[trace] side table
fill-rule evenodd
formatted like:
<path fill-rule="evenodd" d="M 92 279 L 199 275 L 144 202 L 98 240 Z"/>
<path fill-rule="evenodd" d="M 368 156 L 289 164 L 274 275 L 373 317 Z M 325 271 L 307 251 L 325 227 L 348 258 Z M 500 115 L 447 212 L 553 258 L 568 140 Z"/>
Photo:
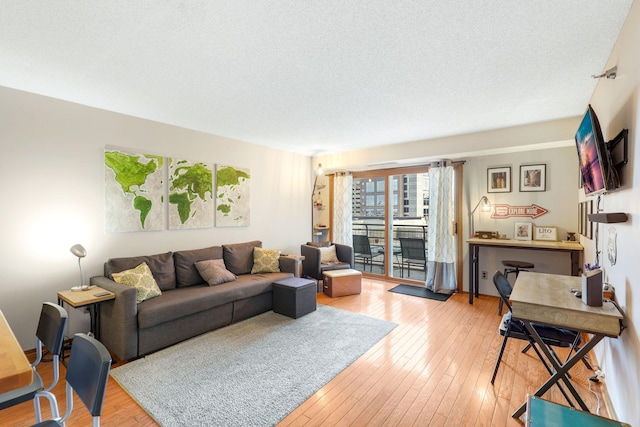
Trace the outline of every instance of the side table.
<path fill-rule="evenodd" d="M 74 291 L 68 290 L 57 292 L 58 300 L 58 304 L 63 306 L 64 301 L 65 302 L 74 308 L 78 308 L 87 306 L 89 310 L 90 320 L 90 329 L 96 339 L 100 340 L 100 315 L 99 304 L 104 301 L 115 299 L 115 294 L 99 287 L 94 287 L 83 291 Z"/>

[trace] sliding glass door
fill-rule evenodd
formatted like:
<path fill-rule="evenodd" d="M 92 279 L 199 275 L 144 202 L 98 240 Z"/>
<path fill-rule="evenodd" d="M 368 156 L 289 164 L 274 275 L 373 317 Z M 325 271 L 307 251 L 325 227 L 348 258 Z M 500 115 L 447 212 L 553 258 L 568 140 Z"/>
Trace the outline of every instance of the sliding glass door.
<path fill-rule="evenodd" d="M 426 244 L 428 233 L 429 199 L 428 171 L 426 166 L 419 168 L 387 170 L 354 174 L 353 185 L 353 237 L 356 268 L 364 273 L 391 278 L 401 278 L 405 280 L 423 282 L 426 278 Z"/>

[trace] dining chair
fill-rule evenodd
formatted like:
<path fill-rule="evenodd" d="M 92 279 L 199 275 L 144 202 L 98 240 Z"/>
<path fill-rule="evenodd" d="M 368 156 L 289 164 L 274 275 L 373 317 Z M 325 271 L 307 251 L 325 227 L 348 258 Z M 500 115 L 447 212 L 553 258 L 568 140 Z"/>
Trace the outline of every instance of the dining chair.
<path fill-rule="evenodd" d="M 41 414 L 39 398 L 43 397 L 49 400 L 52 416 L 57 417 L 59 413 L 56 397 L 50 390 L 57 384 L 59 377 L 59 359 L 63 348 L 64 334 L 68 316 L 66 310 L 57 304 L 45 302 L 42 307 L 36 333 L 36 360 L 31 364 L 33 371 L 33 379 L 32 383 L 24 387 L 0 394 L 0 410 L 8 408 L 30 400 L 34 402 L 36 423 L 41 421 Z M 43 347 L 52 355 L 53 380 L 46 388 L 42 378 L 36 370 L 37 365 L 42 361 Z"/>
<path fill-rule="evenodd" d="M 75 335 L 72 342 L 71 353 L 67 367 L 66 379 L 66 410 L 63 416 L 40 422 L 33 427 L 52 427 L 63 426 L 73 411 L 74 390 L 91 414 L 93 427 L 99 427 L 106 390 L 112 360 L 108 351 L 104 345 L 94 338 L 80 333 Z"/>

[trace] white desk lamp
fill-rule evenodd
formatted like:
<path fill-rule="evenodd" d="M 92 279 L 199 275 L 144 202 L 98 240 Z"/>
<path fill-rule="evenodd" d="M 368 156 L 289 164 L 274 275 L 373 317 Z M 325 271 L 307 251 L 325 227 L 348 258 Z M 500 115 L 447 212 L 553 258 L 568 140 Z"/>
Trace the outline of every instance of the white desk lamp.
<path fill-rule="evenodd" d="M 79 286 L 74 286 L 70 289 L 73 291 L 81 291 L 86 290 L 90 287 L 83 285 L 83 276 L 81 264 L 81 259 L 85 257 L 87 253 L 84 247 L 79 244 L 75 244 L 70 248 L 70 252 L 78 258 L 78 262 L 80 274 L 80 282 Z"/>

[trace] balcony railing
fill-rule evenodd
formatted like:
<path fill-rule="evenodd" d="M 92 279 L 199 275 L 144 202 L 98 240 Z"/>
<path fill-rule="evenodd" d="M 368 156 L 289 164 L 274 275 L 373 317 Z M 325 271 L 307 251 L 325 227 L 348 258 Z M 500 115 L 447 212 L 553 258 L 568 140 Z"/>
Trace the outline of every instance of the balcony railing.
<path fill-rule="evenodd" d="M 421 281 L 426 281 L 426 250 L 419 247 L 427 248 L 428 225 L 402 224 L 394 224 L 392 231 L 392 242 L 393 272 L 389 276 Z M 362 235 L 368 238 L 372 254 L 367 254 L 365 249 L 354 246 L 355 258 L 355 268 L 360 271 L 384 275 L 385 252 L 387 235 L 384 224 L 353 223 L 353 235 Z M 420 254 L 421 250 L 425 253 Z M 408 246 L 412 246 L 411 250 Z"/>

